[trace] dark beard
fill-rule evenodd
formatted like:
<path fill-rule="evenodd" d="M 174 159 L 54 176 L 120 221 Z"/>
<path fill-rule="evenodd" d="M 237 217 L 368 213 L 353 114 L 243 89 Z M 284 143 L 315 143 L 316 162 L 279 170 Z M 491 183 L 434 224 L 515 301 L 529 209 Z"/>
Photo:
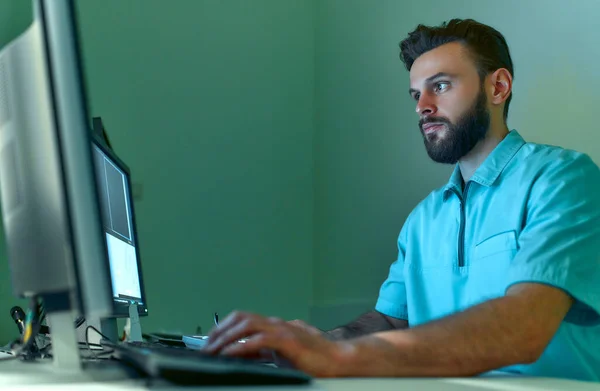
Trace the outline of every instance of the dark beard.
<path fill-rule="evenodd" d="M 479 94 L 475 103 L 455 124 L 444 118 L 434 117 L 428 117 L 419 121 L 419 127 L 424 138 L 425 147 L 430 158 L 436 162 L 448 164 L 456 164 L 459 159 L 463 157 L 473 149 L 478 142 L 485 138 L 490 125 L 490 115 L 486 105 L 486 95 L 482 89 Z M 445 124 L 447 128 L 445 138 L 440 138 L 435 132 L 431 135 L 425 135 L 422 128 L 425 123 L 441 123 Z"/>

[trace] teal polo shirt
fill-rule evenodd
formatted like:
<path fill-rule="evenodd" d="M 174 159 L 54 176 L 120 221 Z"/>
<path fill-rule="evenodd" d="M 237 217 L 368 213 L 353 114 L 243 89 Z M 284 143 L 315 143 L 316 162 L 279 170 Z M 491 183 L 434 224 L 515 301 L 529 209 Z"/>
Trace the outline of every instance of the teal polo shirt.
<path fill-rule="evenodd" d="M 570 294 L 576 300 L 544 354 L 535 363 L 502 368 L 507 371 L 538 376 L 549 376 L 600 381 L 600 170 L 587 155 L 557 147 L 526 142 L 514 129 L 500 143 L 486 159 L 463 188 L 460 170 L 456 167 L 447 185 L 434 191 L 413 210 L 402 227 L 398 240 L 398 259 L 391 265 L 388 277 L 381 287 L 376 310 L 389 316 L 408 320 L 411 327 L 464 310 L 487 300 L 503 296 L 511 285 L 522 282 L 535 282 L 555 286 Z"/>

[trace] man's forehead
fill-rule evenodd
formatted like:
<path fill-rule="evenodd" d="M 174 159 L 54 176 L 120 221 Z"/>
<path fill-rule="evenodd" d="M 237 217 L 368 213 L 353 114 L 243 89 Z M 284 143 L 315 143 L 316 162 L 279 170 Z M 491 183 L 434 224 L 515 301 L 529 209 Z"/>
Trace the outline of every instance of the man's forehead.
<path fill-rule="evenodd" d="M 416 59 L 411 68 L 410 75 L 410 80 L 411 86 L 419 85 L 432 76 L 441 73 L 456 75 L 466 74 L 472 72 L 476 72 L 475 66 L 466 48 L 460 42 L 453 42 L 442 45 L 423 54 Z"/>

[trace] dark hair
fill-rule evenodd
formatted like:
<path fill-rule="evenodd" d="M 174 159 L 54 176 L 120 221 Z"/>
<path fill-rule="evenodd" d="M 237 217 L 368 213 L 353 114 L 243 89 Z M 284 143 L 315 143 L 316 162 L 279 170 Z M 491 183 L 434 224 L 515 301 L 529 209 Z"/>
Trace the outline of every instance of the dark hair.
<path fill-rule="evenodd" d="M 409 72 L 415 60 L 421 55 L 444 44 L 452 42 L 459 42 L 467 47 L 475 62 L 481 81 L 489 74 L 501 68 L 506 68 L 514 78 L 514 69 L 508 46 L 502 34 L 493 28 L 472 19 L 453 19 L 448 22 L 444 22 L 438 27 L 429 27 L 421 24 L 400 43 L 400 57 Z M 512 91 L 504 106 L 504 119 L 506 120 L 509 106 L 512 96 Z"/>

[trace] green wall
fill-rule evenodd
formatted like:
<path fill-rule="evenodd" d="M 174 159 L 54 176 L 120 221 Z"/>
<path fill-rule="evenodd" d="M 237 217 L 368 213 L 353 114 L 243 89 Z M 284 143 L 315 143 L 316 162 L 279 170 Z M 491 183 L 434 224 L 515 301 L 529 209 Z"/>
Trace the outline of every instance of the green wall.
<path fill-rule="evenodd" d="M 215 310 L 223 315 L 235 308 L 271 313 L 288 318 L 307 318 L 312 295 L 312 155 L 314 62 L 313 3 L 304 1 L 180 0 L 168 3 L 162 0 L 80 2 L 80 15 L 92 113 L 103 117 L 117 153 L 131 166 L 134 180 L 143 186 L 143 197 L 136 204 L 150 317 L 143 320 L 144 329 L 195 332 L 197 324 L 208 330 Z"/>

